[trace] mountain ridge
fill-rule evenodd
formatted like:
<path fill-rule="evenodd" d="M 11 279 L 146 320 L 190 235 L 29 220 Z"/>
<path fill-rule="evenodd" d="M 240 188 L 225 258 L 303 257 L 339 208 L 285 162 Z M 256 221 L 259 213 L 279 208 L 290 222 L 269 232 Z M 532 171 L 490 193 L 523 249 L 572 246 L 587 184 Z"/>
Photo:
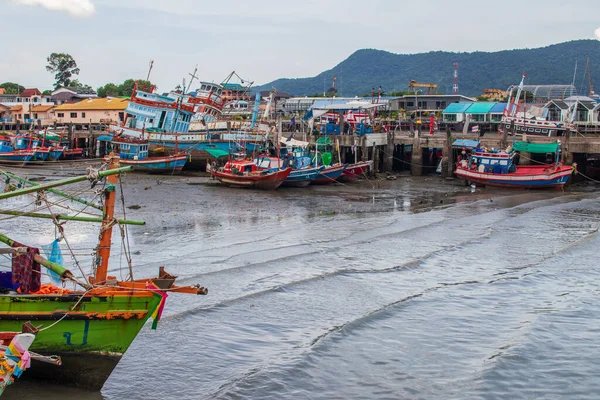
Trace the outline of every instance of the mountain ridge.
<path fill-rule="evenodd" d="M 426 83 L 436 83 L 443 94 L 450 94 L 452 90 L 454 61 L 459 63 L 459 93 L 469 96 L 476 96 L 481 94 L 484 88 L 492 88 L 505 89 L 514 84 L 518 84 L 523 73 L 527 75 L 526 84 L 572 84 L 576 60 L 578 65 L 575 85 L 580 93 L 583 86 L 583 95 L 588 93 L 586 66 L 586 56 L 590 56 L 590 76 L 600 82 L 600 41 L 591 39 L 583 39 L 554 44 L 542 47 L 495 51 L 453 52 L 438 50 L 424 53 L 398 54 L 372 48 L 359 49 L 337 65 L 313 77 L 297 78 L 281 78 L 254 88 L 254 91 L 276 89 L 297 96 L 320 94 L 331 86 L 334 76 L 337 80 L 338 96 L 360 96 L 371 92 L 372 88 L 376 90 L 381 85 L 384 92 L 406 91 L 410 80 Z"/>

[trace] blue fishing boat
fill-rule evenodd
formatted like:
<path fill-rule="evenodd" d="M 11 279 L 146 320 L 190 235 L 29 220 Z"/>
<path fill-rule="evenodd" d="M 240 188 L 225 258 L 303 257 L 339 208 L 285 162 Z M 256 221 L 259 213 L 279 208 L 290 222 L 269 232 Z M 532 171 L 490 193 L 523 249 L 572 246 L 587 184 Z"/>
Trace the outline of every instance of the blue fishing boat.
<path fill-rule="evenodd" d="M 347 167 L 347 164 L 339 164 L 335 165 L 330 165 L 325 167 L 319 174 L 311 183 L 312 184 L 322 185 L 327 184 L 334 183 L 342 174 Z"/>
<path fill-rule="evenodd" d="M 103 142 L 111 143 L 112 151 L 120 156 L 120 164 L 124 166 L 132 166 L 135 171 L 154 173 L 169 173 L 173 174 L 181 172 L 187 161 L 188 157 L 188 153 L 180 153 L 172 155 L 160 156 L 148 156 L 149 145 L 147 140 L 122 137 L 113 137 L 104 135 L 99 137 L 99 141 Z"/>
<path fill-rule="evenodd" d="M 254 162 L 260 169 L 284 169 L 290 167 L 293 169 L 284 181 L 283 180 L 282 186 L 294 187 L 307 187 L 319 174 L 326 166 L 313 167 L 310 163 L 310 157 L 302 156 L 296 157 L 292 154 L 283 156 L 280 158 L 268 156 L 260 156 L 255 159 Z"/>
<path fill-rule="evenodd" d="M 110 130 L 114 133 L 135 138 L 148 139 L 150 153 L 154 155 L 170 155 L 181 151 L 190 152 L 189 162 L 198 167 L 204 167 L 211 156 L 207 149 L 236 152 L 242 149 L 251 149 L 258 144 L 262 144 L 264 137 L 260 135 L 255 135 L 241 128 L 243 123 L 231 121 L 223 122 L 215 121 L 223 110 L 222 85 L 200 81 L 198 90 L 188 91 L 189 87 L 179 91 L 172 91 L 165 95 L 154 93 L 154 87 L 142 91 L 136 84 L 125 112 L 128 117 L 122 126 L 111 126 Z"/>
<path fill-rule="evenodd" d="M 56 161 L 62 156 L 65 150 L 63 147 L 53 145 L 52 143 L 42 138 L 27 136 L 18 136 L 15 141 L 15 149 L 20 150 L 35 150 L 35 160 L 44 161 Z"/>
<path fill-rule="evenodd" d="M 16 149 L 12 144 L 10 137 L 6 136 L 0 136 L 0 162 L 10 162 L 27 163 L 35 159 L 36 150 L 20 150 Z"/>

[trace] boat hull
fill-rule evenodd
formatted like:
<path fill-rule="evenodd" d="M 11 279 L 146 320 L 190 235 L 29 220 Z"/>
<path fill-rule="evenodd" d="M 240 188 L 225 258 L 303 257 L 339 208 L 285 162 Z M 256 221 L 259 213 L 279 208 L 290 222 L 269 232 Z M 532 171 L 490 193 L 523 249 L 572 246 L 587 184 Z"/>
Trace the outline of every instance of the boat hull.
<path fill-rule="evenodd" d="M 312 184 L 321 185 L 330 184 L 336 181 L 342 174 L 348 165 L 346 164 L 342 165 L 326 168 L 320 172 L 318 176 L 310 183 Z"/>
<path fill-rule="evenodd" d="M 8 152 L 6 153 L 0 153 L 0 162 L 4 161 L 11 162 L 20 162 L 27 163 L 32 161 L 35 157 L 35 153 L 33 152 L 19 153 L 21 152 Z"/>
<path fill-rule="evenodd" d="M 343 183 L 350 182 L 356 180 L 359 176 L 363 176 L 370 168 L 372 164 L 372 161 L 364 161 L 366 162 L 361 162 L 354 164 L 348 165 L 341 175 L 337 180 L 339 182 L 345 182 Z"/>
<path fill-rule="evenodd" d="M 320 167 L 316 168 L 308 168 L 297 170 L 293 170 L 290 174 L 284 181 L 281 186 L 294 187 L 305 187 L 309 186 L 311 182 L 315 179 L 324 168 L 325 167 Z"/>
<path fill-rule="evenodd" d="M 173 155 L 182 151 L 189 153 L 188 161 L 186 167 L 190 166 L 195 169 L 205 170 L 209 160 L 214 160 L 214 157 L 207 152 L 208 149 L 215 150 L 222 150 L 228 152 L 232 152 L 237 151 L 238 148 L 235 143 L 226 141 L 213 141 L 211 142 L 202 143 L 194 142 L 184 142 L 176 145 L 172 143 L 150 143 L 149 149 L 154 156 L 165 155 Z"/>
<path fill-rule="evenodd" d="M 541 188 L 552 188 L 550 187 L 562 188 L 567 182 L 573 171 L 572 167 L 564 166 L 559 167 L 535 166 L 517 166 L 515 173 L 501 174 L 488 173 L 459 168 L 454 172 L 457 176 L 465 179 L 472 183 L 490 186 L 500 187 Z"/>
<path fill-rule="evenodd" d="M 77 149 L 64 149 L 64 150 L 60 158 L 61 159 L 71 160 L 81 158 L 83 157 L 83 149 L 79 148 L 75 148 Z"/>
<path fill-rule="evenodd" d="M 65 149 L 61 149 L 57 150 L 53 150 L 49 152 L 49 156 L 48 159 L 50 161 L 57 161 L 63 156 L 64 150 Z"/>
<path fill-rule="evenodd" d="M 59 355 L 64 357 L 62 367 L 39 363 L 26 374 L 31 378 L 37 378 L 49 380 L 55 383 L 71 385 L 94 391 L 100 390 L 102 386 L 146 322 L 159 305 L 162 297 L 154 292 L 141 290 L 136 292 L 124 291 L 109 292 L 102 295 L 62 295 L 0 295 L 0 331 L 20 331 L 23 324 L 28 321 L 35 325 L 41 325 L 42 329 L 36 336 L 36 340 L 29 350 L 46 355 Z"/>
<path fill-rule="evenodd" d="M 275 190 L 282 184 L 289 175 L 292 170 L 291 167 L 283 170 L 279 170 L 270 173 L 267 171 L 260 171 L 253 173 L 240 175 L 216 170 L 209 169 L 209 171 L 213 177 L 223 184 L 230 187 L 251 188 L 269 190 Z"/>
<path fill-rule="evenodd" d="M 186 163 L 188 158 L 187 153 L 182 155 L 159 157 L 150 157 L 144 160 L 138 160 L 122 159 L 118 162 L 123 166 L 133 166 L 134 171 L 150 173 L 177 173 L 181 172 Z"/>

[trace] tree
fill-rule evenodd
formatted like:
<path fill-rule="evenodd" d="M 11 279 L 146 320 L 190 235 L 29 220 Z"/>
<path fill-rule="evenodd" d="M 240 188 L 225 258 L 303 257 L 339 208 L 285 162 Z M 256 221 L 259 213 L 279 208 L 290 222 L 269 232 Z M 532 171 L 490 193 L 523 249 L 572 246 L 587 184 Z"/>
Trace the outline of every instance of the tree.
<path fill-rule="evenodd" d="M 43 96 L 50 96 L 52 92 L 53 91 L 48 90 L 44 90 L 42 93 Z"/>
<path fill-rule="evenodd" d="M 73 88 L 77 88 L 93 90 L 94 89 L 90 86 L 86 84 L 83 84 L 77 79 L 73 80 L 72 80 L 69 86 L 69 87 Z"/>
<path fill-rule="evenodd" d="M 48 64 L 46 68 L 48 72 L 54 73 L 55 83 L 55 87 L 62 86 L 68 87 L 72 84 L 71 76 L 79 74 L 80 70 L 77 66 L 77 64 L 71 55 L 64 53 L 52 53 L 47 59 Z"/>
<path fill-rule="evenodd" d="M 124 96 L 129 97 L 132 93 L 136 80 L 132 79 L 126 79 L 122 84 L 117 85 L 113 83 L 108 83 L 103 86 L 99 87 L 97 91 L 99 97 L 113 97 Z M 142 80 L 137 80 L 138 88 L 145 91 L 150 91 L 152 87 L 152 83 L 150 81 Z"/>
<path fill-rule="evenodd" d="M 98 96 L 103 98 L 108 97 L 116 97 L 120 96 L 118 86 L 113 83 L 108 83 L 103 86 L 98 88 L 97 92 Z"/>
<path fill-rule="evenodd" d="M 0 84 L 0 88 L 1 88 L 5 89 L 5 93 L 8 94 L 20 94 L 25 88 L 22 86 L 16 83 L 9 82 L 5 82 L 5 83 Z"/>

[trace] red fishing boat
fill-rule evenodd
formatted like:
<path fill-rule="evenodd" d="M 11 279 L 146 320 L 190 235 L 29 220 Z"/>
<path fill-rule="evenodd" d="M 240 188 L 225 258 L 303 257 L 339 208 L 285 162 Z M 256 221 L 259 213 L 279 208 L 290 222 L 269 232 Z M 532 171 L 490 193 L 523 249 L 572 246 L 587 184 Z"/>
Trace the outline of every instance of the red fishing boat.
<path fill-rule="evenodd" d="M 372 161 L 365 161 L 356 163 L 353 164 L 349 164 L 342 174 L 337 180 L 339 182 L 350 182 L 356 180 L 360 176 L 362 176 L 368 172 L 372 165 Z"/>
<path fill-rule="evenodd" d="M 215 169 L 211 168 L 207 169 L 215 179 L 224 184 L 231 187 L 244 187 L 271 190 L 277 189 L 289 175 L 292 171 L 292 168 L 278 169 L 260 169 L 253 161 L 247 160 L 232 160 L 227 162 L 223 168 Z"/>
<path fill-rule="evenodd" d="M 468 183 L 504 187 L 537 188 L 556 187 L 562 189 L 575 169 L 571 166 L 565 166 L 559 161 L 560 143 L 538 144 L 522 142 L 515 142 L 508 151 L 498 150 L 491 150 L 476 148 L 469 157 L 462 160 L 458 163 L 455 173 L 458 177 L 465 179 Z M 519 165 L 515 159 L 519 152 L 536 153 L 543 153 L 554 156 L 555 162 L 541 165 Z"/>

